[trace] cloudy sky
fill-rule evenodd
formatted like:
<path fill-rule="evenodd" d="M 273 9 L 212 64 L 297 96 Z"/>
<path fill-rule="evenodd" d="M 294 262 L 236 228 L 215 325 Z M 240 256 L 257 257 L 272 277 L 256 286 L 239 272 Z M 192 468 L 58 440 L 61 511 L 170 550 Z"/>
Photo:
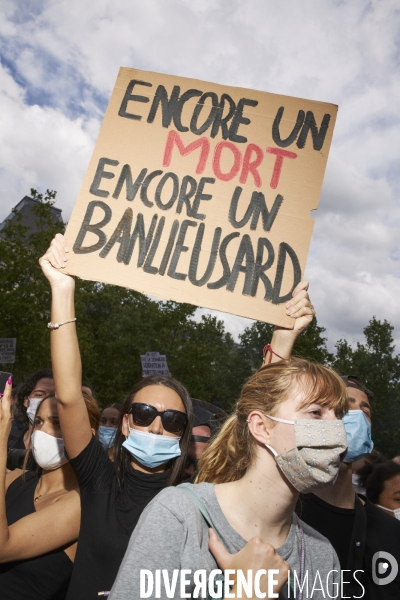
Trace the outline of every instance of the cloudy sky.
<path fill-rule="evenodd" d="M 58 205 L 68 220 L 93 149 L 99 129 L 120 65 L 334 103 L 340 106 L 314 231 L 306 273 L 320 325 L 326 327 L 330 347 L 341 337 L 354 343 L 363 339 L 362 330 L 373 315 L 394 325 L 397 348 L 400 352 L 400 194 L 400 119 L 399 104 L 400 8 L 397 0 L 151 0 L 18 0 L 2 0 L 0 10 L 0 137 L 0 223 L 30 188 L 58 190 Z M 237 335 L 249 321 L 224 314 L 227 328 Z"/>

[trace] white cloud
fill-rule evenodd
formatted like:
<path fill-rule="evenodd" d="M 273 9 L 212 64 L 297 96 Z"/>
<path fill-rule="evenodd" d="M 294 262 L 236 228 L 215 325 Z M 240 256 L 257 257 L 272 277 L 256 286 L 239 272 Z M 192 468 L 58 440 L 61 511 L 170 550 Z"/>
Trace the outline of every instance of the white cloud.
<path fill-rule="evenodd" d="M 400 316 L 396 306 L 400 291 L 399 231 L 400 215 L 398 192 L 400 185 L 398 166 L 400 157 L 398 100 L 400 93 L 398 36 L 400 19 L 396 0 L 351 1 L 233 0 L 115 0 L 96 3 L 86 0 L 68 0 L 17 3 L 7 0 L 0 7 L 1 50 L 4 58 L 0 87 L 1 100 L 0 129 L 3 143 L 0 149 L 0 179 L 3 191 L 0 221 L 31 187 L 58 189 L 59 205 L 68 218 L 92 151 L 103 113 L 120 65 L 175 74 L 331 102 L 339 104 L 338 118 L 316 222 L 307 271 L 320 324 L 326 326 L 331 346 L 340 336 L 353 342 L 362 339 L 362 329 L 373 314 L 396 325 L 397 345 L 400 352 Z M 237 335 L 247 321 L 229 315 L 225 317 L 228 328 Z"/>

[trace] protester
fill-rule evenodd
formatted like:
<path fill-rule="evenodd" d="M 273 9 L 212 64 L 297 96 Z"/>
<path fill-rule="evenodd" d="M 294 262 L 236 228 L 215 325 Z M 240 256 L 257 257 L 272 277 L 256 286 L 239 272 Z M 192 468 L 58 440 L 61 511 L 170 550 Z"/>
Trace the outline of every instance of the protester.
<path fill-rule="evenodd" d="M 212 412 L 199 405 L 198 400 L 192 398 L 193 406 L 193 424 L 187 456 L 183 481 L 192 481 L 197 473 L 197 464 L 200 457 L 207 447 L 211 436 L 215 434 L 219 427 L 217 420 Z"/>
<path fill-rule="evenodd" d="M 51 369 L 40 369 L 32 374 L 25 383 L 19 385 L 16 391 L 12 409 L 13 418 L 12 425 L 8 441 L 8 451 L 7 470 L 13 470 L 17 468 L 21 469 L 24 462 L 26 453 L 32 429 L 32 425 L 36 409 L 39 403 L 47 394 L 54 393 L 54 382 Z M 32 460 L 26 464 L 26 468 L 35 468 L 36 463 Z"/>
<path fill-rule="evenodd" d="M 364 485 L 363 480 L 364 479 L 362 475 L 364 467 L 367 463 L 373 465 L 383 463 L 387 460 L 381 453 L 374 449 L 371 453 L 352 463 L 352 479 L 353 487 L 356 493 L 357 494 L 361 494 L 365 496 L 366 492 Z M 369 474 L 369 468 L 368 471 Z"/>
<path fill-rule="evenodd" d="M 318 576 L 326 583 L 328 572 L 336 569 L 328 583 L 328 592 L 334 591 L 339 580 L 339 564 L 336 554 L 328 541 L 297 518 L 293 512 L 300 491 L 307 491 L 323 484 L 333 484 L 340 462 L 340 457 L 347 449 L 345 431 L 340 418 L 347 405 L 346 389 L 339 376 L 326 367 L 298 358 L 293 358 L 264 366 L 249 379 L 242 390 L 234 412 L 200 458 L 198 484 L 187 484 L 161 492 L 145 510 L 133 535 L 111 594 L 111 600 L 126 600 L 140 597 L 140 570 L 146 569 L 152 572 L 160 568 L 167 569 L 171 581 L 173 569 L 206 569 L 208 575 L 218 564 L 221 569 L 253 569 L 254 575 L 262 555 L 261 569 L 279 569 L 277 591 L 283 588 L 290 568 L 301 582 L 306 571 L 311 581 Z M 201 539 L 207 539 L 208 527 L 204 519 L 199 533 L 198 501 L 203 504 L 213 525 L 209 548 Z M 326 592 L 314 590 L 313 599 L 327 598 Z M 195 587 L 192 581 L 185 591 L 192 593 Z M 165 589 L 161 585 L 161 598 L 168 598 Z M 266 592 L 267 582 L 262 580 L 261 586 Z"/>
<path fill-rule="evenodd" d="M 361 479 L 365 486 L 367 499 L 389 515 L 400 520 L 400 465 L 389 460 L 379 464 L 366 464 L 363 468 L 360 474 Z"/>
<path fill-rule="evenodd" d="M 67 244 L 61 234 L 57 234 L 46 254 L 40 260 L 40 265 L 51 286 L 52 292 L 52 322 L 60 326 L 51 325 L 51 349 L 61 428 L 67 453 L 78 480 L 81 493 L 82 515 L 79 544 L 67 600 L 89 600 L 111 589 L 132 532 L 144 508 L 162 488 L 178 484 L 183 473 L 192 423 L 192 407 L 190 397 L 186 389 L 172 377 L 154 376 L 140 380 L 123 402 L 114 444 L 114 463 L 109 459 L 102 446 L 92 435 L 84 407 L 81 388 L 81 362 L 75 324 L 74 297 L 74 279 L 59 271 L 66 263 Z"/>
<path fill-rule="evenodd" d="M 0 496 L 6 500 L 0 502 L 0 595 L 2 600 L 63 600 L 66 596 L 76 551 L 81 511 L 78 484 L 74 473 L 64 451 L 64 445 L 58 417 L 57 401 L 53 395 L 42 397 L 37 408 L 30 443 L 34 457 L 41 470 L 41 474 L 17 469 L 5 476 L 7 441 L 11 427 L 11 384 L 7 384 L 0 406 L 0 477 L 1 485 Z M 93 399 L 85 397 L 85 407 L 92 430 L 96 433 L 100 415 L 97 405 Z"/>
<path fill-rule="evenodd" d="M 40 369 L 32 374 L 25 383 L 19 386 L 17 396 L 13 408 L 13 420 L 8 445 L 9 449 L 26 449 L 29 440 L 35 413 L 38 404 L 45 396 L 54 392 L 54 382 L 51 369 Z"/>
<path fill-rule="evenodd" d="M 344 597 L 364 597 L 369 600 L 381 599 L 386 600 L 400 598 L 400 576 L 396 576 L 395 580 L 384 585 L 380 585 L 374 581 L 374 569 L 373 558 L 376 552 L 388 552 L 400 563 L 400 525 L 364 497 L 357 497 L 352 482 L 352 463 L 362 458 L 372 450 L 373 445 L 371 437 L 371 404 L 372 394 L 358 377 L 350 375 L 343 378 L 347 387 L 349 399 L 349 411 L 343 419 L 346 430 L 349 448 L 343 463 L 341 464 L 337 481 L 332 487 L 313 491 L 314 493 L 303 496 L 299 513 L 304 521 L 328 538 L 337 552 L 342 569 L 349 571 L 345 574 Z M 360 581 L 366 592 L 361 596 Z M 361 477 L 360 483 L 363 488 L 364 482 Z"/>
<path fill-rule="evenodd" d="M 107 451 L 111 460 L 113 460 L 113 447 L 122 405 L 114 403 L 109 405 L 102 409 L 100 420 L 99 435 L 99 440 Z"/>

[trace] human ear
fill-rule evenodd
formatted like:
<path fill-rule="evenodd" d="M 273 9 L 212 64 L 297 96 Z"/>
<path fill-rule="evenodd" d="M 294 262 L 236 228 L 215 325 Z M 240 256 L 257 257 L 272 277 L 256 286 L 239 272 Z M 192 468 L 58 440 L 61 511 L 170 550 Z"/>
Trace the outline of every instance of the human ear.
<path fill-rule="evenodd" d="M 23 405 L 24 406 L 27 408 L 29 407 L 30 401 L 29 403 L 29 399 L 27 396 L 25 398 L 24 396 Z"/>
<path fill-rule="evenodd" d="M 261 445 L 270 444 L 271 436 L 271 431 L 273 427 L 272 421 L 268 423 L 269 419 L 259 411 L 254 411 L 249 414 L 247 422 L 249 429 L 252 435 Z"/>
<path fill-rule="evenodd" d="M 123 414 L 122 425 L 122 432 L 124 436 L 128 437 L 129 435 L 129 415 L 125 414 L 124 416 Z"/>

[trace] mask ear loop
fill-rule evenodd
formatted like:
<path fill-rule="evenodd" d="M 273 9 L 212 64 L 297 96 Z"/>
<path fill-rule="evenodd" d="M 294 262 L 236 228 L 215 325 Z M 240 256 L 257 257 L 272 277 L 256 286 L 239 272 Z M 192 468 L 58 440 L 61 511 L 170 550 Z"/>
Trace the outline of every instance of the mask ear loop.
<path fill-rule="evenodd" d="M 270 446 L 266 444 L 265 443 L 266 448 L 270 450 L 274 456 L 274 457 L 278 456 L 278 453 Z M 269 415 L 264 415 L 272 419 L 284 422 L 285 423 L 289 423 L 291 422 L 287 421 L 281 419 L 269 417 Z M 251 418 L 250 417 L 247 419 L 247 423 L 249 423 L 251 422 Z"/>

